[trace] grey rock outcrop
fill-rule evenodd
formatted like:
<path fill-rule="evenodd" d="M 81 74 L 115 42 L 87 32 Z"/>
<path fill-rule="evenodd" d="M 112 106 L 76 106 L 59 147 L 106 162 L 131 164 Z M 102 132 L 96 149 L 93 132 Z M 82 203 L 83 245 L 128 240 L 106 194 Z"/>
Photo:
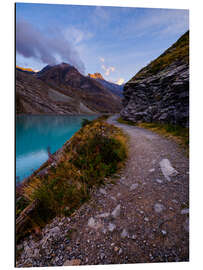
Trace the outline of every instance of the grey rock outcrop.
<path fill-rule="evenodd" d="M 136 74 L 129 82 L 125 84 L 123 93 L 124 97 L 123 102 L 124 107 L 121 111 L 121 115 L 123 119 L 134 122 L 153 122 L 168 123 L 189 127 L 189 59 L 188 52 L 189 44 L 188 46 L 189 39 L 185 40 L 181 48 L 179 40 L 163 54 L 153 62 Z M 180 56 L 184 48 L 184 58 Z M 188 31 L 184 36 L 180 37 L 183 39 L 185 35 L 189 35 Z M 169 63 L 165 62 L 169 59 Z"/>

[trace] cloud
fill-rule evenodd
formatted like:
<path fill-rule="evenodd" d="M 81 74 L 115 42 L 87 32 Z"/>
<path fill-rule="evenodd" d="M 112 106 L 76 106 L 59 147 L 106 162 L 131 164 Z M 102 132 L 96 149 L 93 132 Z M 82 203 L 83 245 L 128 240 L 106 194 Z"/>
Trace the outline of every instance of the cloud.
<path fill-rule="evenodd" d="M 106 67 L 106 65 L 102 64 L 101 67 L 104 71 L 105 69 L 105 75 L 108 76 L 110 75 L 110 73 L 115 71 L 115 67 L 113 66 Z M 99 58 L 102 63 L 106 62 L 105 61 L 105 59 L 101 57 Z"/>
<path fill-rule="evenodd" d="M 93 37 L 93 34 L 87 31 L 83 31 L 73 26 L 69 27 L 63 31 L 65 38 L 70 42 L 75 45 L 78 45 L 82 41 L 87 40 Z"/>
<path fill-rule="evenodd" d="M 123 78 L 119 78 L 121 79 L 118 79 L 115 83 L 119 85 L 122 85 L 124 83 L 124 79 Z"/>
<path fill-rule="evenodd" d="M 115 71 L 115 67 L 112 66 L 108 67 L 104 66 L 106 65 L 102 65 L 102 69 L 106 70 L 105 71 L 105 75 L 108 76 L 110 75 L 110 72 L 114 72 Z"/>
<path fill-rule="evenodd" d="M 121 30 L 120 26 L 116 31 L 124 37 L 130 36 L 139 37 L 150 34 L 159 36 L 168 35 L 172 35 L 181 34 L 185 32 L 189 29 L 189 10 L 163 9 L 143 9 L 143 13 L 141 17 L 136 17 L 128 19 L 128 23 L 123 26 Z"/>
<path fill-rule="evenodd" d="M 52 65 L 56 64 L 60 62 L 66 62 L 72 65 L 78 69 L 81 73 L 85 73 L 85 68 L 84 64 L 81 60 L 77 51 L 71 43 L 65 38 L 63 33 L 59 31 L 53 36 L 44 35 L 37 29 L 31 24 L 23 20 L 19 20 L 16 25 L 16 51 L 21 55 L 26 58 L 33 58 L 46 64 Z"/>

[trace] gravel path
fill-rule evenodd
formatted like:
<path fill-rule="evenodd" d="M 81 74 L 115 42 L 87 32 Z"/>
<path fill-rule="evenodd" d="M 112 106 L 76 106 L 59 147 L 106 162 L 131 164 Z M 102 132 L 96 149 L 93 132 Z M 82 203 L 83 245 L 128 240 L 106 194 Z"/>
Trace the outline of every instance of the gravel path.
<path fill-rule="evenodd" d="M 173 142 L 150 131 L 140 128 L 117 123 L 116 116 L 109 118 L 108 122 L 121 128 L 129 135 L 129 157 L 125 167 L 117 177 L 116 184 L 109 183 L 93 193 L 91 200 L 85 204 L 70 218 L 57 218 L 43 229 L 41 237 L 37 240 L 32 236 L 24 241 L 18 248 L 24 249 L 17 263 L 18 267 L 27 266 L 79 265 L 135 263 L 179 261 L 189 261 L 189 163 L 182 149 Z"/>

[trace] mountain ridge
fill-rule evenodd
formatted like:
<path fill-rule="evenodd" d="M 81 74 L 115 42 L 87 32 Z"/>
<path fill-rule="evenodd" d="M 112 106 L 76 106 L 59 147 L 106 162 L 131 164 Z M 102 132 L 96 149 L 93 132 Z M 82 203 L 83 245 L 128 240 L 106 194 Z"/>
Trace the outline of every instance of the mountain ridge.
<path fill-rule="evenodd" d="M 17 114 L 21 113 L 38 114 L 84 114 L 111 113 L 118 112 L 121 108 L 121 102 L 120 98 L 112 93 L 98 82 L 92 78 L 88 78 L 80 73 L 75 67 L 65 63 L 62 63 L 57 65 L 51 66 L 50 65 L 46 66 L 40 71 L 33 74 L 16 69 L 16 110 Z"/>
<path fill-rule="evenodd" d="M 124 97 L 123 102 L 123 108 L 120 113 L 123 119 L 134 122 L 155 122 L 166 123 L 188 127 L 189 125 L 189 31 L 188 31 L 183 35 L 170 47 L 162 54 L 148 65 L 142 69 L 131 79 L 125 84 L 123 93 Z"/>
<path fill-rule="evenodd" d="M 97 73 L 91 74 L 89 72 L 88 77 L 89 77 L 94 79 L 100 83 L 105 87 L 109 89 L 112 93 L 122 98 L 124 96 L 122 95 L 123 89 L 123 85 L 119 85 L 115 83 L 107 81 L 108 80 L 105 80 L 101 74 L 102 73 L 95 72 Z"/>

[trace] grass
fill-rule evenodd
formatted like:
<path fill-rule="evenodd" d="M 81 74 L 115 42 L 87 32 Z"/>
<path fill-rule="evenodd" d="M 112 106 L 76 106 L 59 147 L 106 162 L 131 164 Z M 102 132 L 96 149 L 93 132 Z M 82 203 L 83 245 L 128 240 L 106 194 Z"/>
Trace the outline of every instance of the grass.
<path fill-rule="evenodd" d="M 184 127 L 170 124 L 152 123 L 133 123 L 135 122 L 125 120 L 120 117 L 116 120 L 120 123 L 136 126 L 149 129 L 157 133 L 173 140 L 180 145 L 186 150 L 188 156 L 189 154 L 189 129 Z"/>
<path fill-rule="evenodd" d="M 50 220 L 56 216 L 69 216 L 81 205 L 90 198 L 90 193 L 93 188 L 106 183 L 105 181 L 117 171 L 123 167 L 127 155 L 126 146 L 126 138 L 121 130 L 103 121 L 107 116 L 103 116 L 96 120 L 91 121 L 87 123 L 68 141 L 64 144 L 62 153 L 58 157 L 57 165 L 53 166 L 45 162 L 49 168 L 47 174 L 40 176 L 34 173 L 31 178 L 21 189 L 21 203 L 16 204 L 16 212 L 18 217 L 25 207 L 34 201 L 38 202 L 37 207 L 30 217 L 30 221 L 21 233 L 16 237 L 19 239 L 34 229 L 34 227 L 42 227 Z"/>
<path fill-rule="evenodd" d="M 121 117 L 120 116 L 117 120 L 119 123 L 124 124 L 135 126 L 136 126 L 136 123 L 135 123 L 131 121 L 125 120 Z"/>

